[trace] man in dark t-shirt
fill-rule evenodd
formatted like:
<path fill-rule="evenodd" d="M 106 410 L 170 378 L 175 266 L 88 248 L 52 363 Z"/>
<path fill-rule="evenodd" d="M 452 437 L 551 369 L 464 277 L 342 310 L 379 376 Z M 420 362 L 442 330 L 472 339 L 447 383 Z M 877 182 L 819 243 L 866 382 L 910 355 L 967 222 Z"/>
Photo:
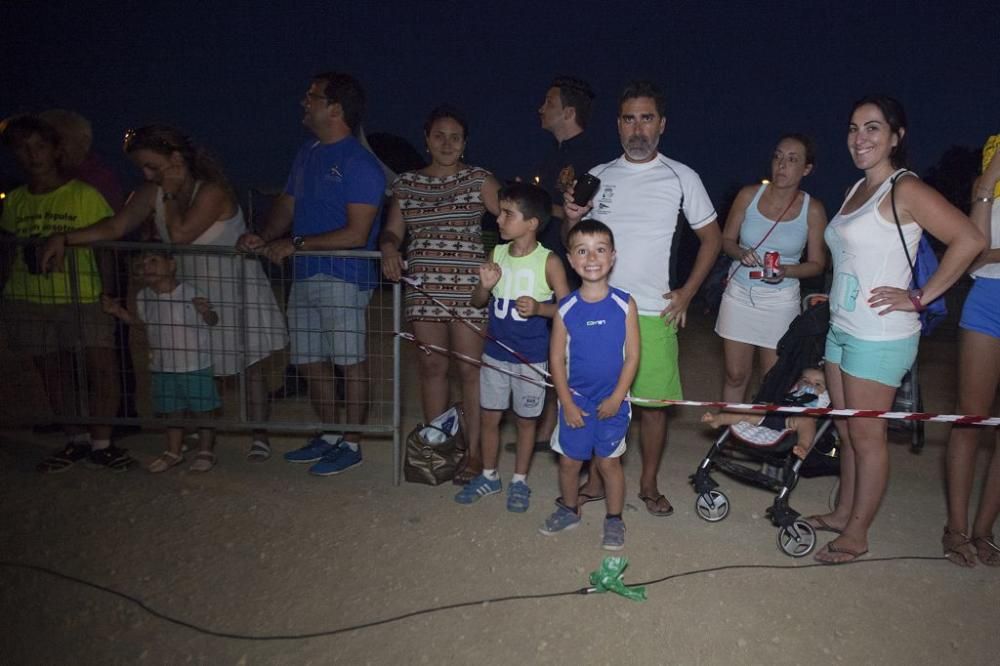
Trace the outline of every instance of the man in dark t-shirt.
<path fill-rule="evenodd" d="M 578 277 L 566 261 L 565 236 L 567 230 L 563 228 L 563 192 L 573 185 L 574 180 L 597 164 L 589 138 L 585 132 L 594 95 L 589 85 L 580 79 L 560 76 L 552 82 L 538 111 L 542 128 L 551 133 L 554 140 L 547 149 L 533 176 L 534 182 L 548 191 L 553 201 L 552 219 L 538 239 L 545 247 L 555 252 L 563 259 L 571 289 L 579 285 Z"/>

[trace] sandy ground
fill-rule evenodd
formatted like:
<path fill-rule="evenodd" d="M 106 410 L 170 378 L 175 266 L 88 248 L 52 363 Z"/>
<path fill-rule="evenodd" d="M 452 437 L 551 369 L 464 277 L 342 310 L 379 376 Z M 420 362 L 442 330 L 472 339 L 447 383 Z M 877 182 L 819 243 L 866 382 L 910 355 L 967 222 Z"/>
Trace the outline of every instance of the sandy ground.
<path fill-rule="evenodd" d="M 717 475 L 733 504 L 728 519 L 711 525 L 698 518 L 688 480 L 710 442 L 695 409 L 674 409 L 660 484 L 677 509 L 669 519 L 649 516 L 635 497 L 640 460 L 626 456 L 628 582 L 694 573 L 649 586 L 649 600 L 641 604 L 608 594 L 483 603 L 309 639 L 249 640 L 215 637 L 165 621 L 112 594 L 42 573 L 0 566 L 0 664 L 101 664 L 634 663 L 638 664 L 821 663 L 997 664 L 1000 571 L 984 567 L 964 571 L 942 560 L 884 560 L 879 558 L 941 555 L 939 540 L 945 512 L 940 469 L 947 429 L 930 424 L 924 453 L 912 455 L 904 433 L 891 448 L 892 484 L 873 529 L 868 561 L 844 567 L 821 567 L 783 555 L 776 546 L 776 532 L 763 515 L 773 496 Z M 606 553 L 599 548 L 603 507 L 588 504 L 581 528 L 547 539 L 536 532 L 557 494 L 556 467 L 550 456 L 537 457 L 532 473 L 533 503 L 526 515 L 506 513 L 501 495 L 465 508 L 451 501 L 455 486 L 392 485 L 389 441 L 368 441 L 363 466 L 342 476 L 320 479 L 280 460 L 280 453 L 298 446 L 295 438 L 276 439 L 276 458 L 258 466 L 242 460 L 243 436 L 222 437 L 219 467 L 201 476 L 178 468 L 155 478 L 139 468 L 120 474 L 77 467 L 59 475 L 39 476 L 33 467 L 60 439 L 8 431 L 0 435 L 0 558 L 48 567 L 137 597 L 155 610 L 206 629 L 260 637 L 329 631 L 442 605 L 513 595 L 568 592 L 581 588 Z M 720 394 L 720 346 L 708 318 L 695 316 L 682 338 L 684 385 L 689 398 L 712 399 Z M 922 345 L 922 383 L 928 411 L 953 410 L 955 333 L 947 329 Z M 824 511 L 835 480 L 829 477 L 802 480 L 791 503 L 805 514 Z M 162 437 L 154 432 L 121 441 L 144 463 L 162 449 Z M 420 418 L 410 350 L 404 420 L 407 429 Z M 506 455 L 500 467 L 509 476 L 513 456 Z M 759 567 L 696 573 L 730 565 Z"/>

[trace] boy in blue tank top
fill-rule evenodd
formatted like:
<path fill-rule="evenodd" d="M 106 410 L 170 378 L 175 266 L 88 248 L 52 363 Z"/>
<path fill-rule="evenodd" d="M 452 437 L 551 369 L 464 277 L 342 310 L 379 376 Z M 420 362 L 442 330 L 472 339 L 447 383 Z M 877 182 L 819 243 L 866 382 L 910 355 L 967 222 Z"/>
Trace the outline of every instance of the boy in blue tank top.
<path fill-rule="evenodd" d="M 481 438 L 484 470 L 454 497 L 457 502 L 468 505 L 502 490 L 498 470 L 500 422 L 505 411 L 511 406 L 516 417 L 517 439 L 514 475 L 508 489 L 507 510 L 520 513 L 528 510 L 531 492 L 526 482 L 534 446 L 536 423 L 544 405 L 549 339 L 548 321 L 556 314 L 556 301 L 568 294 L 567 278 L 560 259 L 537 241 L 537 235 L 550 220 L 551 198 L 542 188 L 525 183 L 513 183 L 499 192 L 500 214 L 497 221 L 502 239 L 508 242 L 495 247 L 490 260 L 480 266 L 480 281 L 471 297 L 471 304 L 476 307 L 488 307 L 488 333 L 480 376 Z"/>
<path fill-rule="evenodd" d="M 551 448 L 560 454 L 559 483 L 562 496 L 556 500 L 557 507 L 540 529 L 541 534 L 551 535 L 577 526 L 581 522 L 578 492 L 579 474 L 585 460 L 598 468 L 605 483 L 607 511 L 604 523 L 602 545 L 606 550 L 620 550 L 624 547 L 625 527 L 622 517 L 625 481 L 620 456 L 624 453 L 631 414 L 629 391 L 638 369 L 640 352 L 637 303 L 627 292 L 610 286 L 609 278 L 615 259 L 613 232 L 604 224 L 595 220 L 583 220 L 571 230 L 567 239 L 568 259 L 583 283 L 580 288 L 559 301 L 550 341 L 550 368 L 559 403 L 558 423 L 551 441 Z"/>

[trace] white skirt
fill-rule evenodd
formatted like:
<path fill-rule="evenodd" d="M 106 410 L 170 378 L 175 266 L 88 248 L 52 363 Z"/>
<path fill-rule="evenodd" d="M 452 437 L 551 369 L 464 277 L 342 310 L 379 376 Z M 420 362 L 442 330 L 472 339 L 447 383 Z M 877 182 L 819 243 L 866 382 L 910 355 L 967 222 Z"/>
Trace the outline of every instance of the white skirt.
<path fill-rule="evenodd" d="M 210 328 L 212 358 L 214 375 L 227 376 L 240 373 L 244 369 L 286 346 L 288 339 L 284 315 L 279 308 L 271 285 L 258 260 L 237 255 L 192 254 L 179 256 L 178 277 L 190 283 L 206 296 L 219 316 L 218 324 Z"/>
<path fill-rule="evenodd" d="M 715 331 L 721 338 L 775 350 L 778 342 L 800 311 L 799 284 L 780 289 L 764 284 L 748 287 L 732 279 L 724 292 L 716 325 Z"/>

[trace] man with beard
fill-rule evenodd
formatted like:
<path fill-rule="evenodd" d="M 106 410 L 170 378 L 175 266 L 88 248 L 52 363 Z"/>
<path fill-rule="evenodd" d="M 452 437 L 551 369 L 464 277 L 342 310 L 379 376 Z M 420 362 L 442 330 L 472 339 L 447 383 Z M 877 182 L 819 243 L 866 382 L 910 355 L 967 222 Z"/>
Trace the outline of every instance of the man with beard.
<path fill-rule="evenodd" d="M 721 247 L 721 233 L 716 221 L 716 213 L 697 173 L 690 168 L 659 153 L 657 145 L 666 125 L 664 96 L 653 83 L 638 80 L 627 85 L 620 98 L 618 129 L 624 154 L 617 159 L 589 170 L 602 181 L 594 200 L 585 206 L 574 205 L 570 191 L 564 196 L 567 227 L 571 228 L 593 208 L 592 218 L 601 220 L 614 231 L 618 258 L 611 276 L 611 285 L 631 293 L 638 305 L 641 337 L 640 366 L 630 392 L 640 415 L 642 463 L 639 497 L 654 516 L 669 516 L 674 509 L 658 489 L 657 475 L 666 437 L 666 413 L 662 401 L 682 399 L 678 362 L 677 328 L 685 325 L 687 307 L 715 261 Z M 671 291 L 669 281 L 672 254 L 677 238 L 678 216 L 681 211 L 701 242 L 690 276 L 684 284 Z M 603 482 L 594 471 L 580 492 L 580 504 L 604 498 Z"/>

